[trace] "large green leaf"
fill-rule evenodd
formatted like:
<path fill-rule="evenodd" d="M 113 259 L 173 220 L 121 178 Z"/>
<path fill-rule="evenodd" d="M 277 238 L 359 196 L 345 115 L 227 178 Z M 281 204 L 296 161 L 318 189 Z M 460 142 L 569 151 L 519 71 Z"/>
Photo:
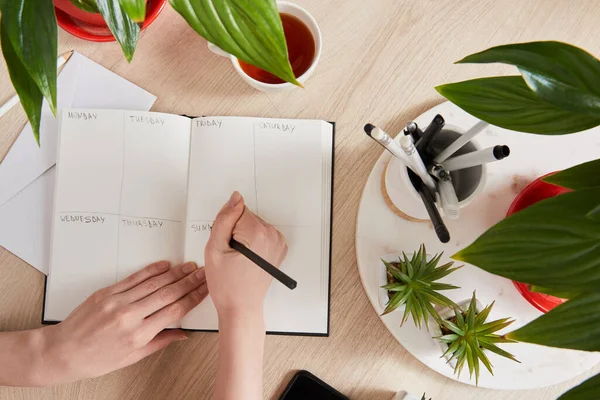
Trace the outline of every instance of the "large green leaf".
<path fill-rule="evenodd" d="M 600 125 L 600 117 L 574 113 L 570 111 L 564 110 L 543 101 L 529 88 L 521 76 L 500 77 L 484 78 L 438 86 L 436 90 L 449 100 L 467 112 L 491 124 L 512 130 L 540 134 L 566 134 L 585 130 Z"/>
<path fill-rule="evenodd" d="M 574 190 L 578 190 L 596 187 L 600 187 L 600 159 L 595 160 L 580 164 L 552 175 L 543 178 L 543 181 L 556 185 L 568 188 Z M 600 204 L 600 199 L 598 199 L 598 204 Z"/>
<path fill-rule="evenodd" d="M 0 0 L 0 8 L 2 15 L 3 43 L 2 47 L 12 81 L 28 117 L 31 121 L 34 134 L 39 144 L 39 120 L 41 113 L 41 102 L 31 83 L 33 81 L 42 95 L 47 101 L 53 113 L 56 113 L 57 42 L 58 38 L 56 20 L 52 1 L 26 0 Z"/>
<path fill-rule="evenodd" d="M 11 80 L 19 96 L 22 105 L 26 113 L 31 124 L 36 142 L 40 145 L 39 131 L 41 116 L 41 111 L 43 96 L 36 84 L 27 72 L 24 65 L 18 57 L 12 44 L 8 38 L 4 28 L 4 24 L 0 24 L 0 42 Z"/>
<path fill-rule="evenodd" d="M 120 4 L 122 8 L 132 20 L 139 23 L 145 21 L 146 11 L 146 0 L 120 0 Z"/>
<path fill-rule="evenodd" d="M 275 0 L 170 0 L 171 6 L 181 14 L 195 31 L 207 40 L 241 60 L 256 66 L 271 73 L 288 82 L 301 86 L 296 80 L 289 61 L 286 42 L 281 21 Z"/>
<path fill-rule="evenodd" d="M 503 63 L 517 66 L 522 74 L 527 84 L 541 99 L 562 109 L 569 110 L 573 112 L 600 116 L 600 61 L 582 49 L 568 44 L 554 41 L 544 41 L 497 46 L 466 57 L 457 63 Z"/>
<path fill-rule="evenodd" d="M 124 54 L 129 62 L 132 60 L 134 54 L 140 31 L 139 27 L 125 12 L 120 5 L 119 0 L 96 0 L 99 10 L 112 33 L 120 44 Z"/>
<path fill-rule="evenodd" d="M 588 291 L 596 292 L 600 286 L 600 221 L 586 218 L 586 214 L 597 205 L 600 194 L 600 188 L 593 188 L 560 195 L 537 203 L 501 221 L 487 231 L 466 248 L 455 254 L 453 258 L 471 263 L 491 273 L 512 279 L 559 291 L 576 293 Z"/>
<path fill-rule="evenodd" d="M 96 0 L 70 0 L 74 5 L 83 10 L 88 12 L 95 13 L 99 13 L 98 6 L 97 8 Z"/>
<path fill-rule="evenodd" d="M 526 325 L 508 334 L 507 337 L 515 340 L 547 346 L 588 351 L 600 351 L 600 292 L 595 292 L 578 296 L 562 304 Z"/>
<path fill-rule="evenodd" d="M 578 386 L 573 388 L 558 398 L 558 400 L 598 400 L 599 395 L 600 391 L 600 374 L 599 374 L 585 381 Z"/>

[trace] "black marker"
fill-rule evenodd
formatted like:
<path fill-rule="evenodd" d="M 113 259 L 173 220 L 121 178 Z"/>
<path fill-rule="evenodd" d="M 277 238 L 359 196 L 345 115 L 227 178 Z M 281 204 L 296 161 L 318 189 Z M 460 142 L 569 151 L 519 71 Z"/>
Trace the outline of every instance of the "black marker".
<path fill-rule="evenodd" d="M 450 239 L 450 234 L 441 217 L 431 194 L 428 190 L 425 185 L 419 177 L 409 169 L 408 172 L 409 177 L 412 183 L 415 187 L 421 198 L 431 220 L 437 236 L 442 243 L 447 243 Z"/>
<path fill-rule="evenodd" d="M 259 267 L 290 289 L 295 289 L 297 285 L 297 282 L 277 268 L 245 246 L 234 239 L 232 237 L 229 243 L 231 248 L 239 252 L 251 261 L 255 263 Z"/>

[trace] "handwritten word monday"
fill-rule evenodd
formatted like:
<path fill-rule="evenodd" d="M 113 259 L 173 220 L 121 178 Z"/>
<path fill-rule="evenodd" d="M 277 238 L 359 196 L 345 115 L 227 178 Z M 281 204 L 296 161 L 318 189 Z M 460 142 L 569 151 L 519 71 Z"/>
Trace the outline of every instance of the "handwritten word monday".
<path fill-rule="evenodd" d="M 60 215 L 60 221 L 64 223 L 71 223 L 92 224 L 104 224 L 106 218 L 102 216 L 78 215 Z"/>
<path fill-rule="evenodd" d="M 149 219 L 134 219 L 124 218 L 120 220 L 124 226 L 133 227 L 145 228 L 150 229 L 163 228 L 163 221 L 159 220 Z"/>
<path fill-rule="evenodd" d="M 291 124 L 282 123 L 266 122 L 259 122 L 257 125 L 259 129 L 263 129 L 276 130 L 283 132 L 286 132 L 293 133 L 296 127 L 295 125 Z"/>
<path fill-rule="evenodd" d="M 163 126 L 165 122 L 164 118 L 156 116 L 136 116 L 130 115 L 129 117 L 132 123 L 139 123 L 153 125 L 158 125 Z"/>
<path fill-rule="evenodd" d="M 97 118 L 97 113 L 85 112 L 68 111 L 66 116 L 70 119 L 83 120 L 96 120 Z"/>

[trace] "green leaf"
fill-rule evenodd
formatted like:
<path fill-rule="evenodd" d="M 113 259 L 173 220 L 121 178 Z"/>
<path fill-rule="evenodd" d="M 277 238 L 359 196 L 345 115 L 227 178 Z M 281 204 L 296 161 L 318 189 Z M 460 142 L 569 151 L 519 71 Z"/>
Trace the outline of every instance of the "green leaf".
<path fill-rule="evenodd" d="M 578 296 L 562 304 L 526 325 L 508 334 L 507 337 L 515 340 L 553 347 L 590 351 L 600 351 L 600 293 L 596 292 Z"/>
<path fill-rule="evenodd" d="M 130 18 L 132 20 L 135 22 L 140 23 L 144 21 L 146 16 L 146 0 L 120 0 L 121 7 Z"/>
<path fill-rule="evenodd" d="M 580 164 L 541 179 L 545 182 L 574 190 L 578 190 L 596 187 L 600 187 L 600 159 L 595 160 Z M 600 199 L 597 200 L 600 204 Z"/>
<path fill-rule="evenodd" d="M 600 61 L 582 49 L 568 44 L 554 41 L 543 41 L 499 46 L 466 57 L 457 63 L 503 63 L 517 66 L 527 84 L 541 99 L 562 109 L 577 113 L 600 116 Z"/>
<path fill-rule="evenodd" d="M 134 22 L 131 19 L 120 6 L 119 0 L 96 0 L 99 9 L 110 30 L 121 46 L 123 52 L 128 62 L 132 60 L 139 36 L 140 30 L 139 26 Z"/>
<path fill-rule="evenodd" d="M 47 101 L 52 112 L 56 114 L 57 43 L 58 37 L 56 20 L 52 1 L 22 0 L 0 0 L 1 22 L 3 33 L 2 48 L 12 81 L 19 96 L 26 113 L 31 120 L 33 130 L 39 145 L 39 121 L 41 113 L 41 102 L 38 94 L 31 83 L 33 81 L 42 95 Z"/>
<path fill-rule="evenodd" d="M 84 11 L 94 13 L 99 13 L 98 6 L 97 8 L 96 0 L 70 0 L 72 4 Z"/>
<path fill-rule="evenodd" d="M 558 400 L 598 400 L 598 393 L 600 393 L 600 374 L 599 374 L 585 381 L 579 385 L 573 388 L 559 397 Z"/>
<path fill-rule="evenodd" d="M 294 75 L 288 57 L 287 46 L 281 20 L 275 0 L 264 0 L 260 1 L 246 0 L 170 0 L 171 4 L 176 11 L 183 16 L 191 27 L 205 39 L 241 60 L 256 66 L 271 73 L 288 82 L 301 86 Z"/>
<path fill-rule="evenodd" d="M 590 212 L 586 214 L 586 218 L 591 219 L 596 221 L 600 221 L 600 205 L 598 205 L 592 210 Z"/>
<path fill-rule="evenodd" d="M 567 292 L 559 290 L 554 289 L 550 289 L 533 285 L 535 286 L 531 286 L 530 291 L 532 292 L 546 294 L 554 296 L 559 298 L 568 299 L 576 296 L 578 293 Z"/>
<path fill-rule="evenodd" d="M 600 285 L 600 222 L 586 218 L 587 212 L 595 206 L 600 198 L 600 188 L 593 188 L 560 195 L 537 203 L 501 221 L 487 231 L 466 248 L 455 254 L 452 258 L 468 262 L 494 274 L 518 281 L 567 292 L 595 292 Z"/>
<path fill-rule="evenodd" d="M 26 71 L 25 67 L 17 55 L 4 29 L 4 24 L 0 24 L 0 42 L 11 80 L 19 96 L 22 105 L 26 113 L 31 124 L 34 136 L 39 147 L 40 141 L 39 132 L 41 116 L 41 110 L 43 99 L 43 95 L 36 84 Z"/>
<path fill-rule="evenodd" d="M 452 102 L 467 112 L 489 123 L 507 129 L 530 133 L 556 135 L 582 131 L 600 125 L 600 116 L 584 115 L 561 109 L 543 101 L 528 87 L 521 76 L 508 76 L 504 77 L 481 78 L 468 81 L 447 84 L 436 87 L 438 92 Z"/>

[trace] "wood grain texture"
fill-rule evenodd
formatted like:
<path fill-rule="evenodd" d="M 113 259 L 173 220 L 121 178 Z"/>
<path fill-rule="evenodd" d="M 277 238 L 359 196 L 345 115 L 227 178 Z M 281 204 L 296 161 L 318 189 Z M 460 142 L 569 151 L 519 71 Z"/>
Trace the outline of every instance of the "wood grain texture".
<path fill-rule="evenodd" d="M 354 249 L 356 216 L 363 185 L 381 150 L 361 130 L 366 122 L 371 122 L 394 134 L 410 119 L 443 100 L 432 87 L 439 84 L 498 73 L 516 73 L 513 69 L 497 65 L 453 66 L 453 61 L 493 45 L 532 40 L 559 40 L 574 43 L 600 56 L 599 9 L 595 1 L 537 0 L 326 0 L 293 0 L 311 11 L 322 28 L 324 49 L 320 63 L 304 90 L 268 95 L 251 89 L 236 75 L 229 61 L 209 53 L 205 44 L 169 6 L 143 35 L 132 63 L 128 65 L 116 43 L 89 43 L 60 32 L 59 52 L 75 49 L 158 96 L 153 110 L 188 115 L 231 115 L 323 119 L 337 121 L 334 200 L 331 338 L 282 337 L 271 336 L 266 339 L 265 398 L 277 398 L 296 370 L 307 369 L 354 399 L 390 399 L 397 389 L 427 394 L 437 400 L 550 400 L 586 377 L 540 390 L 514 392 L 485 390 L 457 383 L 426 368 L 406 351 L 389 334 L 370 305 L 359 280 Z M 177 343 L 129 368 L 95 379 L 49 388 L 0 388 L 0 399 L 36 399 L 210 399 L 215 379 L 217 352 L 217 334 L 194 333 L 186 343 Z M 0 331 L 39 327 L 41 317 L 43 276 L 7 251 L 0 249 Z M 0 159 L 5 154 L 25 123 L 25 113 L 17 106 L 0 121 Z M 0 66 L 0 103 L 5 101 L 14 93 L 3 62 Z"/>

